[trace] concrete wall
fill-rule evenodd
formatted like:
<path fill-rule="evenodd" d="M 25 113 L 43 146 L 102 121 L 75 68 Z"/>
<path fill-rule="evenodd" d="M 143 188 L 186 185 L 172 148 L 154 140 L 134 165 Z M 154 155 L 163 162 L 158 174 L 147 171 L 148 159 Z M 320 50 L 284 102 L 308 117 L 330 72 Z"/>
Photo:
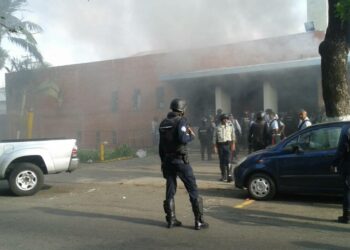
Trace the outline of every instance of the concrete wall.
<path fill-rule="evenodd" d="M 277 113 L 278 111 L 278 94 L 276 90 L 270 82 L 264 82 L 263 85 L 263 100 L 264 110 L 268 109 L 272 109 L 273 111 Z"/>

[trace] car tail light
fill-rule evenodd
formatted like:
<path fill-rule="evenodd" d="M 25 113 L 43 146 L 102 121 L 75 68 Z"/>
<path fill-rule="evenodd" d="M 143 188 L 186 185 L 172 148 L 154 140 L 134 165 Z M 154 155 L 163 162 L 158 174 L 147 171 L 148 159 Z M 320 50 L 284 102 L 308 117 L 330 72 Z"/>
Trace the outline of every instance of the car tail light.
<path fill-rule="evenodd" d="M 77 146 L 74 146 L 72 150 L 71 158 L 72 156 L 72 158 L 76 158 L 78 155 L 78 150 Z"/>

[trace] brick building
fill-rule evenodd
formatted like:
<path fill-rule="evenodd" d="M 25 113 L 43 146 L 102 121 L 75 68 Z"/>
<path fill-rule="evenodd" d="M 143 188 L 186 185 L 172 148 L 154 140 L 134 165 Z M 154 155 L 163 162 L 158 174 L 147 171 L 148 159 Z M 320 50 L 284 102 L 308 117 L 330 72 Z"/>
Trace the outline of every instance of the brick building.
<path fill-rule="evenodd" d="M 29 110 L 34 112 L 33 137 L 37 138 L 68 137 L 77 138 L 81 148 L 95 148 L 100 142 L 107 141 L 110 147 L 126 144 L 139 147 L 145 147 L 151 145 L 151 122 L 154 117 L 162 118 L 167 113 L 170 100 L 174 97 L 183 97 L 189 101 L 189 115 L 195 126 L 202 115 L 213 114 L 217 108 L 221 108 L 226 112 L 231 112 L 239 116 L 244 110 L 255 111 L 270 108 L 280 112 L 302 107 L 311 110 L 317 110 L 321 104 L 320 85 L 320 60 L 318 54 L 318 47 L 325 33 L 316 31 L 292 35 L 190 50 L 138 55 L 131 57 L 105 61 L 55 67 L 40 70 L 10 73 L 6 75 L 7 111 L 10 125 L 9 138 L 26 137 L 26 115 Z"/>

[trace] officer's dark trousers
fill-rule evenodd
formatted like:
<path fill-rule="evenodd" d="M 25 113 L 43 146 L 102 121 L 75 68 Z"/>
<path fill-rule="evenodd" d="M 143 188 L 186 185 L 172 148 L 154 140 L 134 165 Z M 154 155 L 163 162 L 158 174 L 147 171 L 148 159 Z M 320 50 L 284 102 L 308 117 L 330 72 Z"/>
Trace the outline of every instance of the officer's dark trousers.
<path fill-rule="evenodd" d="M 200 143 L 201 159 L 204 160 L 205 158 L 205 153 L 207 153 L 208 160 L 211 160 L 212 148 L 212 147 L 211 143 L 205 141 L 201 141 Z"/>
<path fill-rule="evenodd" d="M 344 188 L 343 205 L 343 211 L 345 211 L 350 212 L 350 174 L 345 175 L 344 173 L 343 177 L 344 183 Z"/>
<path fill-rule="evenodd" d="M 192 205 L 198 198 L 198 191 L 195 177 L 191 166 L 182 162 L 179 160 L 167 160 L 167 162 L 164 170 L 166 171 L 165 175 L 166 181 L 166 200 L 170 200 L 174 198 L 177 188 L 177 175 L 181 179 L 189 195 Z"/>
<path fill-rule="evenodd" d="M 230 152 L 230 147 L 229 143 L 218 143 L 218 151 L 220 166 L 220 170 L 223 178 L 224 175 L 225 167 L 227 167 L 229 166 L 230 158 L 231 150 Z"/>

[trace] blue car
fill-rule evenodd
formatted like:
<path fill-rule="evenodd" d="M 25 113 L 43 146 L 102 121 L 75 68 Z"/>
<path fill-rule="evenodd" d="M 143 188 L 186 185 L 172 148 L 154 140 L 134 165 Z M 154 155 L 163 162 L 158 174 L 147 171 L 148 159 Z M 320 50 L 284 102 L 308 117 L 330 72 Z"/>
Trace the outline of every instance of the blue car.
<path fill-rule="evenodd" d="M 235 186 L 242 189 L 246 188 L 251 198 L 258 200 L 267 200 L 271 199 L 278 193 L 286 192 L 291 193 L 337 194 L 341 194 L 343 189 L 342 179 L 333 164 L 336 156 L 339 144 L 347 130 L 350 126 L 350 122 L 333 122 L 314 125 L 291 135 L 276 145 L 270 148 L 252 153 L 240 161 L 234 172 Z"/>

